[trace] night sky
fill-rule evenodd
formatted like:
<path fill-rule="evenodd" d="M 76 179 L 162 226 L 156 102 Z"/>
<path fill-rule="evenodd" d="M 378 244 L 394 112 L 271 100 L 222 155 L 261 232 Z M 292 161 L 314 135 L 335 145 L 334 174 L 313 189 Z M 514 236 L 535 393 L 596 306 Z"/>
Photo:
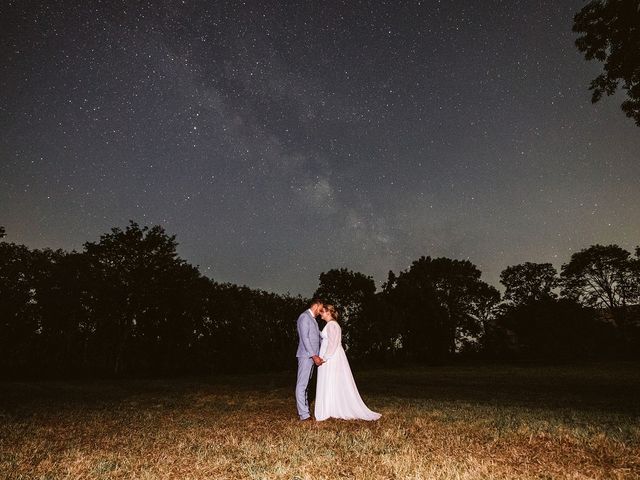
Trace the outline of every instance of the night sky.
<path fill-rule="evenodd" d="M 321 272 L 341 266 L 373 276 L 380 286 L 390 269 L 398 273 L 422 255 L 469 259 L 483 271 L 483 279 L 499 287 L 499 273 L 507 266 L 527 261 L 563 264 L 572 253 L 596 243 L 615 243 L 632 250 L 640 241 L 640 129 L 620 111 L 620 94 L 592 106 L 588 86 L 602 64 L 585 61 L 574 45 L 573 16 L 585 4 L 583 0 L 370 2 L 351 1 L 255 2 L 93 0 L 46 2 L 4 0 L 0 8 L 2 63 L 0 73 L 0 225 L 6 226 L 7 240 L 37 248 L 75 249 L 131 219 L 142 225 L 160 224 L 177 237 L 180 255 L 211 278 L 280 293 L 312 295 Z"/>

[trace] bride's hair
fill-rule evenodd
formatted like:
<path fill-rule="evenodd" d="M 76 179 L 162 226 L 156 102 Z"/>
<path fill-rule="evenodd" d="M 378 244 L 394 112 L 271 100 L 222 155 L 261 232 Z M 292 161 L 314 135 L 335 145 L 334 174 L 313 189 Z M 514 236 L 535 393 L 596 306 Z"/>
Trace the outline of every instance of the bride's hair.
<path fill-rule="evenodd" d="M 338 320 L 339 315 L 336 309 L 333 305 L 325 305 L 325 307 L 324 308 L 329 312 L 331 316 L 334 320 Z"/>

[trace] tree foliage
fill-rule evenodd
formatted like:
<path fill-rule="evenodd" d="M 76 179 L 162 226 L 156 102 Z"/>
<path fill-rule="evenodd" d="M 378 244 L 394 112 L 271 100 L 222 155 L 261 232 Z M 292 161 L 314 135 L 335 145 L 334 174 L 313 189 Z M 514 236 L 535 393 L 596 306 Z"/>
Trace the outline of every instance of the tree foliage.
<path fill-rule="evenodd" d="M 35 358 L 36 351 L 35 342 L 39 326 L 34 286 L 36 280 L 35 269 L 39 252 L 30 250 L 24 246 L 0 241 L 0 350 L 6 362 L 11 364 L 12 368 L 23 369 Z"/>
<path fill-rule="evenodd" d="M 591 82 L 592 102 L 598 102 L 604 94 L 613 95 L 621 84 L 628 97 L 620 106 L 627 116 L 633 118 L 640 127 L 640 27 L 640 2 L 636 0 L 593 0 L 583 7 L 574 17 L 573 31 L 581 34 L 574 43 L 588 61 L 595 59 L 604 63 L 603 72 Z"/>
<path fill-rule="evenodd" d="M 281 368 L 289 363 L 295 350 L 295 319 L 305 305 L 305 299 L 278 295 L 233 285 L 221 285 L 205 277 L 177 255 L 175 237 L 167 235 L 161 227 L 143 227 L 131 222 L 124 230 L 115 228 L 95 242 L 87 242 L 82 253 L 31 249 L 24 246 L 0 242 L 0 349 L 6 354 L 0 357 L 0 370 L 5 375 L 26 374 L 49 375 L 89 374 L 112 375 L 143 374 L 175 374 L 187 372 L 248 370 L 264 368 Z"/>
<path fill-rule="evenodd" d="M 376 290 L 375 283 L 372 277 L 363 274 L 358 272 L 354 272 L 345 268 L 340 268 L 321 273 L 319 277 L 319 286 L 314 295 L 337 307 L 340 312 L 341 318 L 348 322 L 350 318 L 361 313 L 364 304 L 374 296 Z"/>
<path fill-rule="evenodd" d="M 105 357 L 110 359 L 105 367 L 117 375 L 122 369 L 127 360 L 138 364 L 138 360 L 125 352 L 143 351 L 152 356 L 155 364 L 172 356 L 172 350 L 186 348 L 194 342 L 193 335 L 197 330 L 193 324 L 190 309 L 197 308 L 198 302 L 193 294 L 200 286 L 200 273 L 177 256 L 175 236 L 167 236 L 161 226 L 141 227 L 132 221 L 124 230 L 113 228 L 111 233 L 102 235 L 99 242 L 86 242 L 85 247 L 89 276 L 88 280 L 92 292 L 101 292 L 100 296 L 93 294 L 87 298 L 88 305 L 94 312 L 96 335 L 99 339 L 97 347 L 106 348 Z M 136 349 L 125 348 L 130 341 Z M 173 320 L 171 328 L 166 325 L 169 318 Z"/>
<path fill-rule="evenodd" d="M 558 297 L 554 290 L 558 285 L 557 270 L 549 263 L 537 263 L 525 262 L 525 263 L 508 267 L 500 273 L 500 281 L 505 287 L 504 300 L 514 305 L 520 305 L 545 299 L 552 299 Z"/>
<path fill-rule="evenodd" d="M 578 301 L 589 307 L 606 308 L 613 310 L 636 302 L 639 294 L 637 280 L 634 271 L 634 264 L 629 252 L 616 245 L 605 246 L 597 244 L 573 254 L 569 262 L 562 266 L 561 274 L 563 287 L 562 292 L 564 296 Z"/>
<path fill-rule="evenodd" d="M 359 272 L 354 272 L 344 268 L 340 268 L 321 273 L 319 277 L 320 284 L 314 295 L 337 307 L 343 332 L 343 341 L 347 349 L 355 356 L 362 356 L 368 348 L 373 327 L 370 316 L 364 314 L 368 304 L 373 302 L 376 290 L 374 279 Z"/>
<path fill-rule="evenodd" d="M 559 360 L 601 357 L 611 353 L 615 338 L 614 328 L 609 324 L 599 322 L 593 312 L 568 299 L 557 299 L 544 297 L 538 300 L 533 300 L 515 305 L 505 310 L 503 315 L 499 316 L 486 346 L 493 349 L 493 354 L 498 353 L 504 357 L 525 360 Z"/>
<path fill-rule="evenodd" d="M 403 348 L 410 357 L 440 362 L 455 352 L 459 344 L 477 336 L 483 329 L 483 321 L 489 308 L 500 299 L 497 291 L 480 280 L 481 272 L 469 260 L 455 260 L 444 258 L 421 257 L 411 265 L 409 269 L 396 276 L 391 272 L 385 289 L 393 305 L 402 312 L 403 323 L 402 330 L 402 340 Z"/>
<path fill-rule="evenodd" d="M 257 371 L 294 368 L 297 339 L 295 320 L 306 307 L 308 300 L 235 285 L 216 283 L 178 256 L 176 239 L 159 226 L 142 227 L 132 222 L 123 229 L 115 228 L 94 242 L 86 242 L 82 251 L 39 250 L 5 241 L 0 241 L 0 375 L 169 375 L 222 371 Z M 500 292 L 480 279 L 480 270 L 468 260 L 422 257 L 397 275 L 391 272 L 381 291 L 377 291 L 372 277 L 342 268 L 322 272 L 317 293 L 339 308 L 351 359 L 371 363 L 394 362 L 442 362 L 460 353 L 506 359 L 548 360 L 637 354 L 640 349 L 640 247 L 633 256 L 616 245 L 596 245 L 574 254 L 562 270 L 562 299 L 554 299 L 555 272 L 549 264 L 525 264 L 507 268 L 503 274 L 507 302 L 500 305 Z"/>

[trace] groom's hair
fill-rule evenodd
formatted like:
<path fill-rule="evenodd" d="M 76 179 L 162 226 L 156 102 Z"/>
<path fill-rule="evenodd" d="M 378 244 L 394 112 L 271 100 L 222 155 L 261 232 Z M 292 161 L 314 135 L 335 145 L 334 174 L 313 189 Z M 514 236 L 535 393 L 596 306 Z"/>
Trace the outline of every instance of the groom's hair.
<path fill-rule="evenodd" d="M 309 308 L 310 307 L 314 305 L 319 303 L 320 304 L 324 304 L 324 302 L 321 298 L 317 297 L 313 297 L 309 304 Z"/>

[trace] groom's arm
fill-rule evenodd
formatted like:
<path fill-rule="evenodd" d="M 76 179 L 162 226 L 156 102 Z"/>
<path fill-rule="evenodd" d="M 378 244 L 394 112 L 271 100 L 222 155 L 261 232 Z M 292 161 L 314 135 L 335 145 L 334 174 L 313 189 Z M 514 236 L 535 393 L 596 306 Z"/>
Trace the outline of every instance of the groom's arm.
<path fill-rule="evenodd" d="M 304 315 L 298 320 L 298 333 L 308 357 L 311 358 L 317 354 L 313 351 L 313 347 L 309 338 L 310 328 L 309 321 L 306 315 L 302 314 Z"/>

